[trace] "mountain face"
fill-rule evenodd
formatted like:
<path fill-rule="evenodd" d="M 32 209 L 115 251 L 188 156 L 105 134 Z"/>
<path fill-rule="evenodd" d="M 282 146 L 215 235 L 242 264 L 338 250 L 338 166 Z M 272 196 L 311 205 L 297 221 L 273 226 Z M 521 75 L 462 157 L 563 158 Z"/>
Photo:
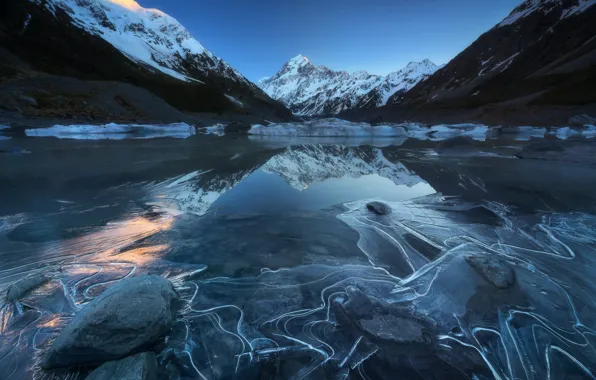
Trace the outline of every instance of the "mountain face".
<path fill-rule="evenodd" d="M 410 104 L 434 104 L 469 107 L 506 102 L 513 102 L 517 104 L 584 104 L 596 102 L 596 92 L 593 88 L 596 78 L 596 0 L 527 0 L 514 9 L 511 14 L 493 28 L 478 38 L 475 42 L 427 80 L 414 87 L 404 98 L 395 95 L 389 100 L 389 104 L 402 104 L 404 100 Z"/>
<path fill-rule="evenodd" d="M 207 50 L 175 19 L 156 9 L 144 9 L 135 0 L 29 0 L 45 7 L 56 16 L 57 10 L 63 10 L 72 18 L 71 22 L 88 32 L 100 37 L 137 63 L 149 66 L 175 78 L 188 82 L 197 81 L 210 76 L 218 76 L 250 87 L 254 85 L 225 62 Z"/>
<path fill-rule="evenodd" d="M 261 80 L 258 85 L 270 96 L 280 101 L 296 115 L 313 116 L 335 114 L 349 109 L 378 107 L 385 105 L 390 97 L 397 93 L 403 93 L 436 71 L 438 67 L 428 60 L 410 63 L 403 69 L 385 76 L 373 75 L 364 71 L 360 71 L 350 74 L 344 71 L 334 71 L 324 66 L 315 66 L 304 56 L 298 55 L 287 62 L 279 72 L 272 77 Z"/>
<path fill-rule="evenodd" d="M 183 111 L 200 112 L 218 112 L 267 113 L 280 118 L 291 118 L 290 113 L 223 60 L 206 49 L 175 19 L 156 9 L 145 9 L 133 0 L 14 0 L 0 4 L 0 46 L 34 69 L 48 74 L 69 76 L 87 80 L 106 80 L 123 82 L 147 89 Z"/>

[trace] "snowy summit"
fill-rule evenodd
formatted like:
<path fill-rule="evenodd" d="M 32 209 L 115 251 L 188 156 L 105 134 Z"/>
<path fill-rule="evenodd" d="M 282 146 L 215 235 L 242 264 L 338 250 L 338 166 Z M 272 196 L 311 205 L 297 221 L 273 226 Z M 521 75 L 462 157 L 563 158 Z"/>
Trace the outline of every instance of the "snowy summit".
<path fill-rule="evenodd" d="M 157 9 L 145 9 L 133 0 L 29 0 L 35 3 L 45 6 L 56 15 L 58 10 L 66 12 L 75 24 L 90 33 L 100 37 L 115 47 L 132 60 L 184 81 L 200 81 L 201 77 L 215 74 L 237 82 L 248 84 L 251 83 L 228 64 L 204 48 L 177 20 Z"/>
<path fill-rule="evenodd" d="M 295 114 L 313 116 L 318 115 L 335 114 L 349 109 L 360 108 L 378 107 L 387 104 L 390 97 L 399 92 L 405 92 L 434 73 L 439 67 L 427 59 L 420 62 L 412 62 L 400 71 L 394 72 L 386 76 L 373 75 L 365 71 L 358 71 L 351 74 L 344 71 L 335 71 L 323 66 L 315 66 L 307 58 L 300 54 L 288 61 L 277 74 L 270 78 L 265 78 L 259 81 L 259 86 L 271 97 L 282 102 Z"/>

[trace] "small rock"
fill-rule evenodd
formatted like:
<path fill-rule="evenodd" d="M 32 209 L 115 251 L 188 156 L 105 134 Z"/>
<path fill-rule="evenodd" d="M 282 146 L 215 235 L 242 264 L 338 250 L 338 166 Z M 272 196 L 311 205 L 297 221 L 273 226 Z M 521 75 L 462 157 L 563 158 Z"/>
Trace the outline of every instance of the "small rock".
<path fill-rule="evenodd" d="M 392 211 L 390 207 L 390 206 L 380 202 L 375 201 L 367 204 L 366 206 L 369 211 L 377 215 L 382 216 L 390 214 Z"/>
<path fill-rule="evenodd" d="M 590 117 L 589 115 L 583 114 L 579 114 L 581 115 L 576 115 L 571 117 L 569 120 L 569 125 L 572 126 L 583 126 L 589 124 L 595 124 L 596 122 L 596 118 Z"/>
<path fill-rule="evenodd" d="M 157 380 L 157 362 L 156 355 L 151 352 L 145 352 L 117 361 L 106 362 L 92 372 L 85 380 Z"/>
<path fill-rule="evenodd" d="M 412 318 L 405 318 L 400 316 L 375 314 L 371 319 L 364 319 L 360 321 L 360 326 L 363 331 L 372 335 L 376 338 L 389 343 L 404 345 L 424 345 L 428 346 L 433 344 L 433 335 L 424 324 Z"/>
<path fill-rule="evenodd" d="M 45 283 L 49 280 L 44 274 L 35 274 L 35 275 L 21 279 L 9 287 L 7 293 L 7 301 L 11 302 L 23 298 L 26 294 Z"/>
<path fill-rule="evenodd" d="M 237 122 L 234 122 L 229 124 L 224 127 L 224 131 L 226 134 L 229 133 L 248 133 L 252 126 L 246 123 Z"/>
<path fill-rule="evenodd" d="M 515 272 L 505 263 L 501 260 L 493 256 L 487 255 L 478 256 L 476 255 L 470 255 L 465 258 L 467 263 L 483 278 L 492 285 L 500 289 L 507 289 L 513 286 L 515 282 Z"/>
<path fill-rule="evenodd" d="M 86 366 L 95 365 L 108 361 L 121 359 L 131 354 L 147 348 L 159 342 L 171 329 L 174 320 L 179 297 L 170 282 L 159 276 L 143 276 L 123 280 L 109 288 L 83 308 L 64 329 L 49 349 L 42 362 L 43 368 L 48 369 L 75 366 Z"/>

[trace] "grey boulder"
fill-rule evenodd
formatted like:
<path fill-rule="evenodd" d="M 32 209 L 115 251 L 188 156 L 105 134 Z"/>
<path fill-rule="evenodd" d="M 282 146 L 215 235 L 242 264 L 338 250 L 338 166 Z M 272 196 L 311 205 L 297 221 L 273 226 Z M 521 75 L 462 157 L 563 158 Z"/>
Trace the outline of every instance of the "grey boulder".
<path fill-rule="evenodd" d="M 382 216 L 390 214 L 392 212 L 391 207 L 381 202 L 374 201 L 367 204 L 366 206 L 369 211 L 377 215 Z"/>
<path fill-rule="evenodd" d="M 569 120 L 569 126 L 582 126 L 592 124 L 596 124 L 596 118 L 590 117 L 589 115 L 583 114 L 579 114 L 581 115 L 576 115 L 571 117 Z"/>
<path fill-rule="evenodd" d="M 10 286 L 7 291 L 7 301 L 11 302 L 23 298 L 26 294 L 45 283 L 49 280 L 44 274 L 37 274 L 32 276 L 24 278 L 18 281 Z"/>
<path fill-rule="evenodd" d="M 89 366 L 120 359 L 146 349 L 159 342 L 170 331 L 174 321 L 179 298 L 170 282 L 159 276 L 143 276 L 123 280 L 108 289 L 84 307 L 62 331 L 44 356 L 42 366 L 47 369 L 77 366 Z"/>
<path fill-rule="evenodd" d="M 85 380 L 157 380 L 157 362 L 156 355 L 151 352 L 145 352 L 117 361 L 106 362 L 92 372 Z"/>
<path fill-rule="evenodd" d="M 500 289 L 507 289 L 513 286 L 516 278 L 515 273 L 508 265 L 498 258 L 487 255 L 470 255 L 465 258 L 468 264 L 475 270 L 477 274 L 484 278 L 487 282 Z"/>

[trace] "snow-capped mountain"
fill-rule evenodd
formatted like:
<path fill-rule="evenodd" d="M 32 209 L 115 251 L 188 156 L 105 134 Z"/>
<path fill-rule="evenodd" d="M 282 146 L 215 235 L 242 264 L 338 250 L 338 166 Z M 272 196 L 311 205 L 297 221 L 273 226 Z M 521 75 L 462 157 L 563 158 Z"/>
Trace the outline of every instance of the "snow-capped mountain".
<path fill-rule="evenodd" d="M 145 9 L 133 0 L 29 0 L 35 3 L 43 5 L 55 14 L 59 8 L 69 14 L 73 23 L 91 33 L 100 37 L 115 47 L 132 60 L 149 66 L 175 78 L 188 82 L 200 80 L 208 75 L 216 75 L 251 86 L 251 82 L 225 62 L 204 48 L 177 20 L 157 9 Z"/>
<path fill-rule="evenodd" d="M 435 103 L 464 105 L 468 107 L 511 100 L 530 101 L 534 104 L 583 104 L 595 101 L 592 82 L 596 79 L 596 41 L 596 0 L 526 0 L 519 5 L 503 20 L 481 36 L 443 68 L 407 93 L 405 99 L 395 96 L 389 100 L 388 104 L 419 103 Z"/>
<path fill-rule="evenodd" d="M 428 60 L 411 63 L 401 70 L 384 76 L 370 74 L 365 71 L 360 71 L 350 74 L 344 71 L 334 71 L 324 66 L 315 66 L 304 56 L 298 55 L 287 62 L 278 73 L 272 77 L 262 79 L 258 84 L 269 96 L 280 101 L 295 114 L 312 116 L 317 115 L 335 114 L 350 109 L 356 108 L 377 107 L 385 105 L 390 97 L 396 93 L 407 91 L 419 82 L 427 78 L 439 68 L 433 63 Z"/>

